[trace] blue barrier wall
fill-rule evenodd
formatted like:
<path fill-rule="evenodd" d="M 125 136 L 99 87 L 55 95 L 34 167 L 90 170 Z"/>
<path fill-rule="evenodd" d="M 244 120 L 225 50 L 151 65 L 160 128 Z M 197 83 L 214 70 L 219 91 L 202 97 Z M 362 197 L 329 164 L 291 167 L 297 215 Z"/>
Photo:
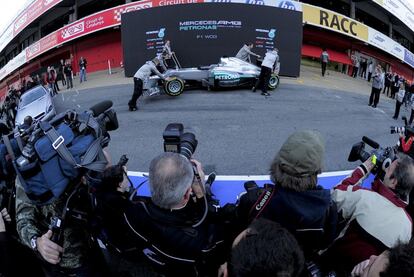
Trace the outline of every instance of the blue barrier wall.
<path fill-rule="evenodd" d="M 218 200 L 220 200 L 220 204 L 223 205 L 227 203 L 235 203 L 239 194 L 245 191 L 244 188 L 244 182 L 251 180 L 255 180 L 258 185 L 262 186 L 266 183 L 271 183 L 269 176 L 217 176 L 216 180 L 213 184 L 212 191 Z M 341 182 L 341 180 L 348 176 L 350 172 L 340 172 L 336 173 L 327 173 L 321 174 L 318 178 L 318 182 L 323 188 L 330 189 Z M 150 194 L 147 177 L 145 177 L 146 173 L 134 172 L 129 172 L 129 176 L 135 188 L 142 183 L 143 183 L 138 192 L 139 195 L 150 196 Z M 363 187 L 370 188 L 371 184 L 374 179 L 374 175 L 370 175 L 363 183 Z"/>

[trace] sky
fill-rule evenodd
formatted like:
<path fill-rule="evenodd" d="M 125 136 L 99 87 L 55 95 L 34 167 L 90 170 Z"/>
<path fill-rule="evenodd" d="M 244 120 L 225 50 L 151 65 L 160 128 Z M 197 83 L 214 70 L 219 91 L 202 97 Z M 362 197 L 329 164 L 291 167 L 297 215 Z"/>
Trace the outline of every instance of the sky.
<path fill-rule="evenodd" d="M 24 4 L 33 1 L 31 0 L 0 0 L 1 9 L 0 10 L 0 35 L 5 29 L 17 15 L 20 10 L 26 5 Z"/>

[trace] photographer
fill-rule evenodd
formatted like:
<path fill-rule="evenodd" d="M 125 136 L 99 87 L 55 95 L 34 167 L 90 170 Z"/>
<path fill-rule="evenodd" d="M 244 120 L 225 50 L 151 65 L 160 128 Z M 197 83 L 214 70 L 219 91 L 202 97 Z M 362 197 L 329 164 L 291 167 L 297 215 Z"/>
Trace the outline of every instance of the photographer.
<path fill-rule="evenodd" d="M 353 270 L 351 274 L 352 277 L 392 277 L 396 276 L 401 277 L 410 277 L 414 276 L 414 242 L 406 244 L 399 244 L 389 250 L 385 251 L 378 256 L 372 256 L 367 260 L 357 265 Z"/>
<path fill-rule="evenodd" d="M 304 260 L 303 253 L 296 240 L 289 231 L 283 228 L 277 223 L 264 219 L 255 219 L 249 226 L 249 227 L 239 234 L 233 242 L 230 257 L 228 261 L 220 267 L 219 273 L 219 277 L 275 276 L 292 277 L 299 277 L 304 266 Z"/>
<path fill-rule="evenodd" d="M 10 257 L 10 248 L 9 244 L 10 244 L 9 238 L 6 232 L 5 221 L 10 222 L 11 218 L 6 209 L 5 208 L 0 211 L 0 267 L 0 276 L 13 276 L 11 275 L 12 269 L 12 263 Z"/>
<path fill-rule="evenodd" d="M 408 197 L 414 185 L 414 162 L 408 155 L 400 154 L 399 158 L 393 161 L 389 167 L 385 169 L 383 181 L 377 176 L 370 189 L 365 189 L 360 186 L 363 181 L 374 168 L 378 157 L 374 155 L 357 168 L 332 191 L 332 198 L 336 202 L 338 209 L 345 221 L 345 226 L 334 243 L 325 254 L 329 264 L 335 266 L 338 271 L 344 270 L 350 272 L 355 265 L 367 259 L 372 255 L 377 255 L 394 246 L 399 242 L 406 243 L 411 239 L 412 227 L 411 219 L 405 211 L 408 203 Z"/>
<path fill-rule="evenodd" d="M 74 218 L 67 218 L 63 230 L 63 243 L 57 243 L 52 240 L 53 231 L 48 228 L 50 228 L 51 217 L 60 217 L 66 203 L 65 193 L 58 199 L 49 204 L 40 206 L 33 203 L 29 200 L 18 178 L 16 180 L 16 217 L 17 231 L 23 244 L 29 247 L 41 258 L 42 268 L 46 276 L 98 276 L 94 267 L 92 253 L 89 242 L 90 235 L 88 230 L 85 226 L 85 222 Z M 77 206 L 88 205 L 85 198 L 77 200 Z"/>
<path fill-rule="evenodd" d="M 125 219 L 132 230 L 137 234 L 137 241 L 144 237 L 153 245 L 154 249 L 163 254 L 164 258 L 168 258 L 169 263 L 163 268 L 167 276 L 190 276 L 197 275 L 197 272 L 216 272 L 219 265 L 225 261 L 224 241 L 230 231 L 230 226 L 225 226 L 218 210 L 205 198 L 204 173 L 200 163 L 194 160 L 189 161 L 186 157 L 178 153 L 166 152 L 153 159 L 150 164 L 149 175 L 151 198 L 140 197 L 137 202 L 126 211 Z"/>
<path fill-rule="evenodd" d="M 12 221 L 13 221 L 11 216 L 5 207 L 0 212 L 0 276 L 4 277 L 25 276 L 42 276 L 41 270 L 34 256 L 29 252 L 27 248 L 23 246 L 15 239 L 13 231 L 10 227 L 13 227 Z M 21 260 L 25 263 L 23 267 L 21 265 Z"/>
<path fill-rule="evenodd" d="M 331 201 L 330 191 L 318 186 L 318 180 L 317 176 L 321 171 L 325 149 L 322 137 L 318 132 L 307 130 L 296 132 L 291 135 L 284 143 L 271 164 L 270 171 L 270 177 L 274 185 L 265 185 L 265 189 L 259 188 L 253 183 L 249 182 L 244 185 L 248 192 L 241 197 L 238 208 L 238 216 L 245 225 L 255 218 L 263 217 L 277 222 L 294 234 L 302 248 L 307 259 L 313 259 L 315 252 L 327 246 L 336 236 L 337 213 L 335 205 Z"/>

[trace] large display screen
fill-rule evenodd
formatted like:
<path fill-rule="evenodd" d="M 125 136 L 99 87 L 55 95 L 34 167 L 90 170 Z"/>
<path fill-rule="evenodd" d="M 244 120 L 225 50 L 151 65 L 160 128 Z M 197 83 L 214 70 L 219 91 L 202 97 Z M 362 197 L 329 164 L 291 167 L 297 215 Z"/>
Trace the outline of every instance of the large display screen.
<path fill-rule="evenodd" d="M 213 64 L 218 62 L 221 56 L 235 56 L 240 48 L 246 43 L 250 42 L 254 43 L 253 51 L 263 57 L 267 50 L 275 47 L 279 48 L 280 64 L 280 75 L 299 77 L 302 39 L 302 12 L 279 8 L 266 6 L 229 3 L 205 3 L 199 4 L 179 5 L 160 7 L 122 14 L 122 40 L 124 55 L 125 72 L 126 76 L 133 76 L 139 67 L 147 61 L 155 57 L 161 50 L 166 40 L 170 40 L 172 49 L 175 53 L 182 67 L 195 67 Z"/>

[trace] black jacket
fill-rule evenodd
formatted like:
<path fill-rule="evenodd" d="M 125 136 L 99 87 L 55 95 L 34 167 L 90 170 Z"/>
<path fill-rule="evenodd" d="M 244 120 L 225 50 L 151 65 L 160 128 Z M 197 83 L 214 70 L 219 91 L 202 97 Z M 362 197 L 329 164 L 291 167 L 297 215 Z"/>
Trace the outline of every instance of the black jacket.
<path fill-rule="evenodd" d="M 141 253 L 153 260 L 164 261 L 168 267 L 167 276 L 173 276 L 178 272 L 185 272 L 185 276 L 191 276 L 194 268 L 205 270 L 202 265 L 209 261 L 209 267 L 216 273 L 216 267 L 225 261 L 225 250 L 229 246 L 223 242 L 231 243 L 232 232 L 228 231 L 232 228 L 226 228 L 225 224 L 220 222 L 219 217 L 209 211 L 207 218 L 197 227 L 192 226 L 201 219 L 205 210 L 205 205 L 203 201 L 190 201 L 184 209 L 170 211 L 160 208 L 153 204 L 149 197 L 137 197 L 134 202 L 129 201 L 124 194 L 117 192 L 110 192 L 98 195 L 98 210 L 103 223 L 103 234 L 109 246 L 115 248 L 123 254 L 125 258 L 132 260 L 143 258 L 138 254 Z M 162 251 L 166 255 L 159 255 Z"/>
<path fill-rule="evenodd" d="M 330 191 L 319 186 L 313 190 L 309 190 L 304 192 L 299 192 L 283 188 L 277 185 L 275 186 L 270 185 L 266 190 L 259 188 L 254 191 L 249 192 L 242 197 L 239 207 L 239 217 L 243 217 L 248 218 L 252 216 L 257 217 L 263 217 L 277 222 L 294 234 L 305 253 L 306 257 L 318 250 L 324 249 L 336 236 L 336 227 L 338 220 L 336 206 L 331 200 Z M 261 201 L 266 193 L 271 196 L 266 203 Z M 258 205 L 263 206 L 259 213 L 257 210 Z"/>

